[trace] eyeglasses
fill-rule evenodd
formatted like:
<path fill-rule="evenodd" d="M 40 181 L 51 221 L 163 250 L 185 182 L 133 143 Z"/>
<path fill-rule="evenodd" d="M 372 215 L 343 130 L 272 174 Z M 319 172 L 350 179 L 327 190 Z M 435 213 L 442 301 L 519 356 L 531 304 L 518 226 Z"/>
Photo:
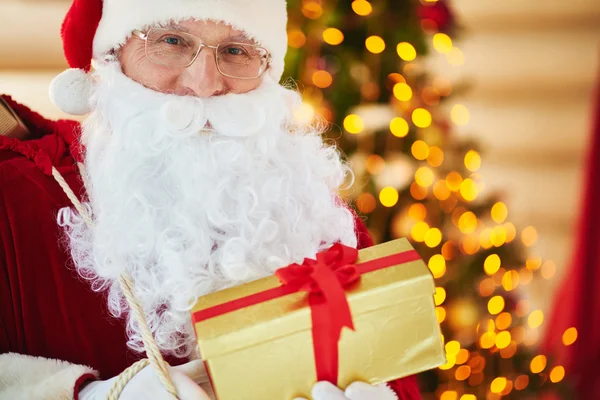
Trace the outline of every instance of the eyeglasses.
<path fill-rule="evenodd" d="M 255 79 L 263 75 L 271 63 L 271 56 L 267 50 L 260 46 L 254 44 L 237 42 L 226 42 L 213 46 L 204 44 L 200 38 L 191 34 L 168 28 L 152 28 L 145 33 L 134 29 L 133 34 L 145 41 L 145 49 L 146 57 L 154 63 L 165 66 L 177 68 L 186 68 L 193 64 L 204 47 L 214 50 L 216 66 L 220 74 L 227 77 L 239 79 Z"/>

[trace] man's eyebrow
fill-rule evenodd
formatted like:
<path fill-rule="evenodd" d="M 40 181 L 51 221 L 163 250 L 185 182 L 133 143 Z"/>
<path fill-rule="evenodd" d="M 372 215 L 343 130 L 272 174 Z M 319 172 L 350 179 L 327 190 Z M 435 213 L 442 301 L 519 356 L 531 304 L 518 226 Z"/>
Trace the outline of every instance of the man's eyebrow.
<path fill-rule="evenodd" d="M 244 34 L 236 34 L 238 35 L 234 35 L 227 37 L 226 41 L 235 42 L 242 42 L 252 44 L 258 44 L 252 39 Z"/>

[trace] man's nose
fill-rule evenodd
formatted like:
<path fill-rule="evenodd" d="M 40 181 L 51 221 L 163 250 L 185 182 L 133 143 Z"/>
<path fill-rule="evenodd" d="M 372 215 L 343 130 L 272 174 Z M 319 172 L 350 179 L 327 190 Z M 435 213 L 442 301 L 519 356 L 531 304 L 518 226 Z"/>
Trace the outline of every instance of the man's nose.
<path fill-rule="evenodd" d="M 189 93 L 201 98 L 205 98 L 226 93 L 226 87 L 223 75 L 220 74 L 217 67 L 215 56 L 212 49 L 203 48 L 193 64 L 183 71 L 180 82 L 184 90 Z"/>

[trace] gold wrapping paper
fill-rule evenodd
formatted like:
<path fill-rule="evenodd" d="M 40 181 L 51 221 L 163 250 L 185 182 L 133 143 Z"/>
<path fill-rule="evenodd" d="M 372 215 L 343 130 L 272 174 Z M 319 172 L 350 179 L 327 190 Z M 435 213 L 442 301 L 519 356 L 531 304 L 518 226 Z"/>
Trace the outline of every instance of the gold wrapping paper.
<path fill-rule="evenodd" d="M 316 378 L 311 327 L 311 317 L 306 292 L 299 292 L 195 323 L 195 327 L 201 358 L 205 360 L 218 400 L 290 400 L 296 397 L 311 399 L 310 392 Z M 359 283 L 346 291 L 356 330 L 343 329 L 339 347 L 339 367 L 338 384 L 342 389 L 356 380 L 375 384 L 386 382 L 434 368 L 445 363 L 445 356 L 433 298 L 435 287 L 433 278 L 424 262 L 419 260 L 363 274 Z M 201 297 L 193 308 L 192 313 L 275 287 L 281 286 L 277 277 L 273 276 Z M 360 251 L 357 264 L 389 255 L 414 249 L 406 239 L 399 239 Z"/>

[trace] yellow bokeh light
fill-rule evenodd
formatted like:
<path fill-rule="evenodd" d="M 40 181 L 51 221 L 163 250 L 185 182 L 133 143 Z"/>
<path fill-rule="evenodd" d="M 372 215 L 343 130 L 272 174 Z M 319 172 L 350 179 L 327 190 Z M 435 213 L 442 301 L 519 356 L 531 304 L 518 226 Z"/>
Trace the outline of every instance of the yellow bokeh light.
<path fill-rule="evenodd" d="M 365 16 L 370 15 L 373 9 L 372 6 L 368 1 L 364 0 L 356 0 L 352 2 L 352 8 L 355 13 L 361 16 Z"/>
<path fill-rule="evenodd" d="M 322 36 L 323 36 L 323 40 L 327 43 L 331 45 L 338 45 L 342 43 L 344 39 L 344 35 L 343 34 L 339 29 L 333 28 L 329 28 L 325 29 Z"/>
<path fill-rule="evenodd" d="M 450 53 L 453 47 L 452 43 L 452 39 L 447 35 L 442 33 L 438 33 L 433 36 L 433 45 L 436 50 L 442 54 L 446 54 Z"/>
<path fill-rule="evenodd" d="M 320 18 L 323 13 L 323 11 L 322 7 L 320 3 L 316 1 L 304 1 L 303 4 L 302 8 L 302 12 L 304 16 L 310 19 L 316 20 L 316 19 Z"/>
<path fill-rule="evenodd" d="M 516 238 L 516 228 L 511 222 L 504 224 L 503 226 L 506 232 L 507 238 L 506 237 L 506 242 L 509 243 Z"/>
<path fill-rule="evenodd" d="M 507 384 L 507 379 L 503 377 L 498 377 L 493 380 L 490 386 L 490 391 L 493 393 L 501 393 L 506 388 Z"/>
<path fill-rule="evenodd" d="M 492 348 L 495 344 L 496 335 L 495 332 L 490 332 L 488 331 L 483 334 L 480 339 L 480 347 L 484 349 L 488 349 Z"/>
<path fill-rule="evenodd" d="M 531 270 L 534 271 L 540 268 L 542 264 L 542 260 L 541 257 L 532 257 L 534 258 L 529 258 L 526 262 L 526 267 Z"/>
<path fill-rule="evenodd" d="M 411 87 L 408 84 L 400 82 L 400 83 L 395 84 L 393 88 L 393 93 L 396 98 L 401 101 L 408 101 L 412 98 L 413 94 Z"/>
<path fill-rule="evenodd" d="M 371 213 L 376 207 L 376 199 L 372 194 L 368 192 L 364 192 L 357 197 L 356 204 L 360 212 L 366 214 Z"/>
<path fill-rule="evenodd" d="M 509 291 L 513 290 L 518 287 L 520 279 L 519 273 L 514 270 L 510 270 L 512 271 L 508 271 L 503 275 L 502 280 L 502 284 L 503 288 L 507 291 Z"/>
<path fill-rule="evenodd" d="M 456 125 L 463 126 L 468 124 L 470 119 L 470 115 L 468 110 L 465 105 L 458 104 L 452 107 L 451 114 L 451 119 Z"/>
<path fill-rule="evenodd" d="M 459 229 L 462 233 L 467 234 L 474 232 L 477 227 L 477 217 L 473 212 L 469 211 L 462 214 L 459 219 L 458 224 Z"/>
<path fill-rule="evenodd" d="M 315 110 L 313 106 L 307 103 L 302 102 L 300 105 L 293 110 L 293 114 L 294 118 L 300 122 L 304 123 L 308 123 L 312 121 L 315 115 Z"/>
<path fill-rule="evenodd" d="M 532 328 L 537 328 L 542 325 L 544 318 L 543 312 L 540 310 L 535 310 L 529 315 L 528 320 L 528 325 Z"/>
<path fill-rule="evenodd" d="M 430 126 L 432 122 L 432 117 L 430 113 L 430 112 L 423 108 L 418 108 L 413 111 L 412 116 L 412 120 L 415 125 L 420 128 L 426 128 Z"/>
<path fill-rule="evenodd" d="M 433 191 L 433 192 L 436 198 L 443 201 L 444 200 L 448 199 L 451 193 L 447 186 L 445 181 L 443 180 L 439 180 L 434 184 Z"/>
<path fill-rule="evenodd" d="M 507 235 L 506 230 L 501 226 L 497 226 L 492 229 L 490 239 L 492 243 L 495 247 L 501 247 L 502 245 L 506 243 Z"/>
<path fill-rule="evenodd" d="M 493 205 L 493 206 L 491 210 L 491 216 L 493 221 L 499 224 L 504 222 L 506 219 L 508 215 L 508 210 L 506 204 L 502 202 L 498 202 Z"/>
<path fill-rule="evenodd" d="M 444 391 L 440 397 L 440 400 L 457 400 L 458 396 L 458 393 L 455 391 Z"/>
<path fill-rule="evenodd" d="M 529 382 L 529 377 L 526 375 L 520 375 L 515 381 L 515 382 L 514 386 L 516 390 L 523 390 L 528 386 Z"/>
<path fill-rule="evenodd" d="M 434 180 L 434 174 L 432 170 L 430 168 L 426 167 L 419 167 L 415 173 L 415 180 L 418 185 L 422 187 L 428 187 L 432 185 Z"/>
<path fill-rule="evenodd" d="M 498 314 L 504 310 L 505 304 L 504 298 L 501 296 L 494 296 L 489 300 L 488 305 L 488 310 L 490 314 L 494 315 Z"/>
<path fill-rule="evenodd" d="M 442 234 L 440 230 L 436 228 L 430 228 L 425 235 L 424 240 L 425 244 L 429 247 L 432 248 L 436 247 L 441 243 L 442 239 Z"/>
<path fill-rule="evenodd" d="M 390 124 L 390 130 L 394 136 L 399 137 L 404 137 L 408 134 L 409 130 L 409 126 L 408 122 L 404 119 L 400 117 L 393 118 Z"/>
<path fill-rule="evenodd" d="M 501 265 L 501 260 L 498 254 L 492 254 L 487 257 L 486 258 L 484 262 L 484 271 L 490 276 L 494 274 L 500 269 Z"/>
<path fill-rule="evenodd" d="M 441 166 L 444 160 L 444 154 L 441 148 L 437 147 L 438 146 L 434 146 L 429 148 L 429 154 L 427 158 L 428 163 L 433 167 L 437 167 Z"/>
<path fill-rule="evenodd" d="M 411 152 L 415 159 L 422 161 L 426 159 L 428 159 L 427 158 L 429 154 L 429 146 L 425 142 L 421 140 L 416 140 L 411 147 Z"/>
<path fill-rule="evenodd" d="M 468 178 L 467 177 L 462 183 L 460 187 L 460 192 L 462 197 L 467 201 L 474 201 L 478 194 L 478 189 L 477 185 L 472 179 Z"/>
<path fill-rule="evenodd" d="M 494 282 L 492 278 L 486 278 L 481 281 L 479 285 L 479 292 L 482 297 L 487 297 L 493 294 L 495 290 L 495 286 Z"/>
<path fill-rule="evenodd" d="M 546 367 L 547 363 L 547 358 L 543 355 L 539 355 L 535 357 L 531 360 L 530 367 L 532 373 L 539 373 L 543 371 Z"/>
<path fill-rule="evenodd" d="M 427 212 L 426 207 L 421 203 L 415 203 L 410 206 L 408 212 L 409 217 L 416 221 L 422 221 L 426 218 Z"/>
<path fill-rule="evenodd" d="M 301 30 L 297 29 L 291 29 L 288 33 L 288 45 L 293 48 L 300 48 L 304 46 L 307 40 L 306 36 Z"/>
<path fill-rule="evenodd" d="M 563 344 L 567 346 L 571 345 L 576 341 L 578 336 L 578 332 L 576 328 L 575 327 L 571 327 L 564 331 L 562 338 Z"/>
<path fill-rule="evenodd" d="M 415 241 L 419 242 L 423 242 L 425 237 L 425 235 L 429 229 L 429 225 L 425 222 L 421 221 L 419 222 L 418 222 L 412 227 L 411 231 L 411 235 Z"/>
<path fill-rule="evenodd" d="M 364 122 L 360 116 L 354 114 L 350 114 L 344 119 L 343 124 L 346 131 L 352 134 L 357 134 L 363 131 L 364 127 Z"/>
<path fill-rule="evenodd" d="M 447 358 L 447 362 L 443 365 L 439 367 L 439 369 L 444 370 L 448 370 L 452 368 L 455 365 L 456 361 L 455 357 L 449 356 Z"/>
<path fill-rule="evenodd" d="M 506 331 L 502 331 L 497 334 L 495 344 L 496 342 L 496 346 L 500 349 L 504 349 L 504 348 L 508 347 L 511 342 L 511 337 L 510 333 Z"/>
<path fill-rule="evenodd" d="M 471 373 L 471 368 L 467 365 L 463 365 L 458 368 L 457 369 L 455 373 L 455 377 L 458 381 L 462 381 L 467 380 Z"/>
<path fill-rule="evenodd" d="M 465 254 L 472 255 L 479 251 L 480 247 L 479 241 L 477 236 L 475 235 L 466 235 L 461 241 L 461 247 Z"/>
<path fill-rule="evenodd" d="M 413 198 L 417 200 L 422 200 L 426 198 L 428 194 L 428 189 L 427 187 L 423 187 L 419 185 L 415 182 L 413 182 L 410 187 L 410 193 Z"/>
<path fill-rule="evenodd" d="M 476 396 L 471 394 L 465 394 L 461 396 L 460 400 L 477 400 Z"/>
<path fill-rule="evenodd" d="M 479 153 L 474 150 L 469 150 L 466 154 L 464 158 L 464 163 L 467 169 L 473 172 L 477 171 L 481 166 L 481 158 L 479 154 Z"/>
<path fill-rule="evenodd" d="M 446 54 L 447 61 L 452 65 L 459 66 L 464 64 L 465 60 L 464 53 L 459 48 L 453 47 L 450 52 Z"/>
<path fill-rule="evenodd" d="M 504 330 L 509 328 L 512 322 L 512 317 L 510 313 L 506 312 L 503 312 L 497 316 L 496 321 L 496 325 L 499 330 Z"/>
<path fill-rule="evenodd" d="M 438 323 L 442 323 L 445 320 L 446 316 L 446 310 L 442 307 L 436 307 L 436 309 L 435 310 Z"/>
<path fill-rule="evenodd" d="M 459 351 L 460 351 L 460 342 L 452 340 L 454 341 L 449 341 L 445 346 L 446 354 L 452 356 L 457 356 Z"/>
<path fill-rule="evenodd" d="M 434 278 L 441 278 L 445 274 L 446 270 L 446 261 L 441 254 L 436 254 L 429 259 L 428 266 Z"/>
<path fill-rule="evenodd" d="M 369 155 L 365 163 L 367 171 L 372 174 L 375 175 L 380 174 L 385 168 L 385 162 L 384 158 L 379 155 L 375 154 L 370 154 L 372 155 Z"/>
<path fill-rule="evenodd" d="M 460 190 L 461 185 L 463 181 L 463 179 L 459 172 L 456 171 L 452 171 L 447 175 L 446 179 L 446 183 L 448 187 L 451 191 L 456 191 Z"/>
<path fill-rule="evenodd" d="M 481 246 L 485 249 L 488 249 L 492 247 L 491 237 L 493 230 L 489 228 L 484 228 L 480 233 L 480 242 Z"/>
<path fill-rule="evenodd" d="M 323 70 L 319 70 L 314 73 L 312 77 L 312 80 L 315 85 L 316 86 L 320 88 L 325 88 L 329 87 L 332 83 L 333 82 L 333 78 L 331 74 L 327 71 Z"/>
<path fill-rule="evenodd" d="M 565 371 L 564 367 L 560 366 L 556 366 L 551 370 L 550 374 L 550 378 L 551 382 L 556 383 L 557 383 L 563 380 L 565 376 Z"/>
<path fill-rule="evenodd" d="M 531 226 L 527 226 L 529 227 L 524 228 L 521 235 L 522 240 L 525 245 L 529 247 L 533 245 L 534 245 L 537 240 L 537 232 L 535 228 Z"/>
<path fill-rule="evenodd" d="M 372 53 L 377 54 L 378 54 L 384 51 L 386 46 L 384 41 L 381 37 L 377 36 L 371 36 L 366 39 L 365 43 L 366 49 Z"/>
<path fill-rule="evenodd" d="M 415 49 L 414 46 L 407 42 L 402 42 L 397 45 L 397 52 L 400 58 L 404 60 L 409 62 L 414 60 L 416 58 L 417 54 Z"/>
<path fill-rule="evenodd" d="M 461 349 L 460 349 L 456 356 L 456 364 L 458 365 L 466 363 L 468 361 L 470 354 L 468 350 L 463 348 Z"/>
<path fill-rule="evenodd" d="M 511 358 L 516 354 L 517 348 L 517 344 L 515 340 L 511 340 L 511 341 L 508 346 L 502 349 L 500 349 L 500 354 L 502 358 L 506 359 Z"/>
<path fill-rule="evenodd" d="M 434 297 L 435 302 L 436 306 L 442 305 L 446 298 L 446 292 L 444 288 L 440 287 L 436 287 Z"/>
<path fill-rule="evenodd" d="M 386 207 L 393 207 L 398 202 L 399 196 L 398 192 L 395 188 L 391 187 L 386 187 L 381 190 L 379 197 L 381 204 L 385 206 Z"/>
<path fill-rule="evenodd" d="M 544 279 L 550 279 L 555 275 L 556 271 L 556 265 L 553 261 L 547 260 L 549 261 L 544 262 L 541 268 L 541 274 Z"/>

